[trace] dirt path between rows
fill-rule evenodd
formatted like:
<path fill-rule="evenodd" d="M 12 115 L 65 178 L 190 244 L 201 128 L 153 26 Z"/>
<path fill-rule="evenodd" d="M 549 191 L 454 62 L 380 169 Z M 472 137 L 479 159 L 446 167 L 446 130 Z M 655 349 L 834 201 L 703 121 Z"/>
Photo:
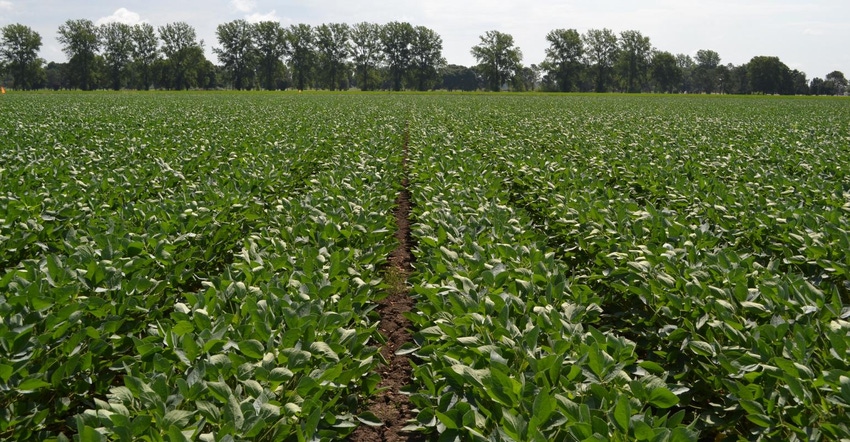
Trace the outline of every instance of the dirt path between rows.
<path fill-rule="evenodd" d="M 407 278 L 413 268 L 413 243 L 410 230 L 411 202 L 407 172 L 409 133 L 406 128 L 404 138 L 402 163 L 403 175 L 402 187 L 396 199 L 395 218 L 397 229 L 395 236 L 398 242 L 396 249 L 390 254 L 385 272 L 385 281 L 391 286 L 387 297 L 379 302 L 378 312 L 381 318 L 379 330 L 387 342 L 380 352 L 389 365 L 380 367 L 382 380 L 378 387 L 383 390 L 370 401 L 368 409 L 385 424 L 379 427 L 362 425 L 356 429 L 349 440 L 353 442 L 374 442 L 425 441 L 424 435 L 402 432 L 410 419 L 415 419 L 414 408 L 407 395 L 401 393 L 399 389 L 410 384 L 412 370 L 408 357 L 394 354 L 402 345 L 411 341 L 411 336 L 408 330 L 412 323 L 403 315 L 413 309 L 414 302 L 409 293 Z"/>

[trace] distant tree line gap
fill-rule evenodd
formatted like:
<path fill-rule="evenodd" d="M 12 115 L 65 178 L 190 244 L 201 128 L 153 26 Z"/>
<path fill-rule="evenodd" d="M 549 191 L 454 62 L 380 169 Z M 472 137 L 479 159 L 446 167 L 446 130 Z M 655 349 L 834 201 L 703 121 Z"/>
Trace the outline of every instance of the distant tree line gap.
<path fill-rule="evenodd" d="M 582 35 L 575 29 L 554 29 L 547 34 L 546 58 L 539 64 L 522 65 L 523 55 L 511 35 L 494 30 L 486 32 L 470 50 L 478 65 L 468 67 L 446 63 L 441 36 L 434 30 L 404 22 L 308 25 L 298 24 L 285 27 L 274 21 L 251 23 L 240 19 L 216 26 L 217 46 L 212 49 L 220 64 L 209 62 L 193 27 L 182 21 L 157 27 L 144 23 L 133 26 L 121 23 L 94 24 L 90 19 L 68 20 L 58 28 L 57 39 L 67 57 L 67 63 L 48 62 L 38 57 L 43 38 L 28 26 L 13 23 L 0 28 L 0 80 L 6 88 L 20 90 L 52 89 L 175 90 L 198 89 L 277 90 L 294 89 L 359 90 L 538 91 L 582 92 L 626 92 L 816 95 L 847 95 L 849 83 L 841 71 L 832 71 L 823 78 L 808 80 L 805 73 L 788 67 L 776 56 L 756 56 L 744 65 L 722 64 L 718 52 L 700 49 L 694 57 L 654 49 L 648 37 L 633 29 L 616 34 L 611 29 L 591 29 Z"/>

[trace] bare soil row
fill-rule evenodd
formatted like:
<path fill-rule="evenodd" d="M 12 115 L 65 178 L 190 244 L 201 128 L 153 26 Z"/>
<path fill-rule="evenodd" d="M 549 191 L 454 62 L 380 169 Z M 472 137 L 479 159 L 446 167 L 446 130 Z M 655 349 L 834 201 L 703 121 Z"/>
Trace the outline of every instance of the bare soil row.
<path fill-rule="evenodd" d="M 411 216 L 411 197 L 407 175 L 409 131 L 405 130 L 401 165 L 403 178 L 402 187 L 395 201 L 396 206 L 394 212 L 397 230 L 395 234 L 398 244 L 389 257 L 383 276 L 390 287 L 388 296 L 379 302 L 377 311 L 380 316 L 379 331 L 386 340 L 381 352 L 388 365 L 381 367 L 381 381 L 379 385 L 379 393 L 368 403 L 368 410 L 381 420 L 382 426 L 361 425 L 352 435 L 350 440 L 354 442 L 377 442 L 420 441 L 425 439 L 419 434 L 407 433 L 402 431 L 409 421 L 415 417 L 414 408 L 407 395 L 402 393 L 401 389 L 410 384 L 412 368 L 408 356 L 396 355 L 397 350 L 412 340 L 409 330 L 412 323 L 404 316 L 414 308 L 414 300 L 409 295 L 408 276 L 413 269 L 413 243 L 410 230 Z"/>

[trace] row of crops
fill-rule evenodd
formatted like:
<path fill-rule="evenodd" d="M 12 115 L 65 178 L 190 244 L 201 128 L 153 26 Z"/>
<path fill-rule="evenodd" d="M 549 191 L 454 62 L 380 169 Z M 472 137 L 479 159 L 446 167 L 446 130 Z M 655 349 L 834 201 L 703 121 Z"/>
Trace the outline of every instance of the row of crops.
<path fill-rule="evenodd" d="M 377 303 L 385 295 L 381 269 L 395 244 L 392 208 L 405 173 L 414 206 L 412 224 L 416 261 L 409 283 L 418 305 L 411 315 L 414 339 L 399 352 L 412 356 L 413 377 L 407 391 L 418 412 L 407 428 L 434 440 L 544 441 L 555 440 L 832 440 L 850 438 L 850 220 L 850 109 L 843 100 L 708 97 L 230 94 L 182 95 L 66 95 L 16 95 L 0 104 L 0 440 L 312 440 L 345 440 L 359 424 L 377 425 L 365 408 L 381 380 Z M 410 135 L 406 170 L 401 169 L 404 132 Z"/>
<path fill-rule="evenodd" d="M 592 98 L 548 99 L 526 102 L 491 97 L 434 104 L 413 144 L 419 246 L 417 291 L 422 312 L 414 353 L 421 361 L 416 370 L 419 392 L 413 396 L 422 409 L 416 425 L 464 440 L 688 440 L 701 439 L 830 440 L 849 438 L 850 412 L 850 321 L 850 220 L 850 130 L 847 107 L 841 102 Z"/>
<path fill-rule="evenodd" d="M 401 118 L 376 107 L 341 101 L 277 103 L 271 100 L 185 97 L 33 97 L 21 99 L 3 130 L 0 208 L 3 272 L 0 281 L 0 440 L 44 440 L 77 434 L 84 440 L 226 440 L 341 439 L 357 427 L 362 398 L 372 393 L 378 382 L 377 319 L 371 311 L 382 294 L 379 270 L 395 243 L 390 213 L 397 190 Z"/>

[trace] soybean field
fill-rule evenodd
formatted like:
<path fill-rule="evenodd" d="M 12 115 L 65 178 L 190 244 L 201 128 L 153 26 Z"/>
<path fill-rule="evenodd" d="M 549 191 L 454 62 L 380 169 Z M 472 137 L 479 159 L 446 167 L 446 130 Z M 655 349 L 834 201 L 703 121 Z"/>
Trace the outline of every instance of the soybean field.
<path fill-rule="evenodd" d="M 850 102 L 845 98 L 497 94 L 145 93 L 6 94 L 0 98 L 0 440 L 159 441 L 314 441 L 319 440 L 526 441 L 601 441 L 850 440 Z"/>

